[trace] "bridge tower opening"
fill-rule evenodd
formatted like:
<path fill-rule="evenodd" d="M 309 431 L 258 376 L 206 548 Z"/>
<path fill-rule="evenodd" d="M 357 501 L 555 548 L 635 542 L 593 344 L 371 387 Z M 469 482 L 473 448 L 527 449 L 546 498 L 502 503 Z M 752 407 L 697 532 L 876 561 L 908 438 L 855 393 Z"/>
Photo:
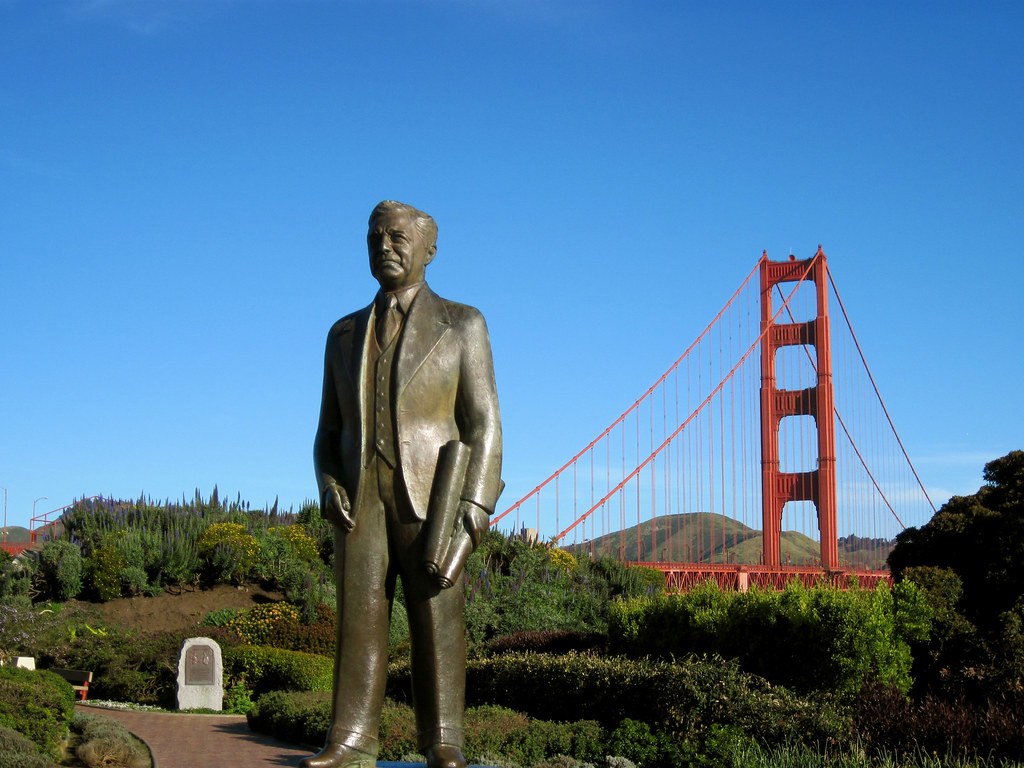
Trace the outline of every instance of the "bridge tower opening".
<path fill-rule="evenodd" d="M 760 263 L 761 355 L 761 387 L 760 391 L 762 472 L 763 565 L 776 567 L 781 565 L 782 512 L 788 501 L 812 501 L 816 508 L 820 538 L 821 566 L 827 571 L 839 570 L 836 505 L 836 463 L 833 386 L 827 292 L 826 257 L 820 246 L 815 256 L 807 260 L 769 261 L 765 252 Z M 780 469 L 779 433 L 782 419 L 793 416 L 812 416 L 817 428 L 817 468 L 790 473 Z M 778 387 L 777 350 L 798 345 L 814 358 L 815 384 L 801 389 L 786 389 Z M 794 283 L 809 282 L 815 286 L 816 310 L 813 319 L 785 322 L 793 316 L 782 306 L 773 311 L 773 289 L 781 283 Z"/>

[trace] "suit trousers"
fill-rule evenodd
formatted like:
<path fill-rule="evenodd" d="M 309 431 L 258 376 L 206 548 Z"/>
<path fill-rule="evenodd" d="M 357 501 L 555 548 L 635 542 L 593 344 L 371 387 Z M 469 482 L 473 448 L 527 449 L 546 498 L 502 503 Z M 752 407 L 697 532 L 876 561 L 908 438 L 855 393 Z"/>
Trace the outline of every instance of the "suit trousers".
<path fill-rule="evenodd" d="M 412 649 L 412 686 L 417 722 L 417 740 L 422 751 L 435 744 L 463 745 L 466 645 L 464 623 L 464 593 L 461 583 L 443 591 L 427 575 L 423 560 L 423 522 L 413 515 L 401 477 L 377 454 L 362 473 L 354 528 L 347 533 L 335 528 L 335 575 L 337 587 L 337 646 L 335 658 L 333 717 L 327 743 L 344 744 L 372 754 L 377 754 L 381 710 L 387 679 L 389 627 L 396 577 L 401 577 L 408 616 Z"/>

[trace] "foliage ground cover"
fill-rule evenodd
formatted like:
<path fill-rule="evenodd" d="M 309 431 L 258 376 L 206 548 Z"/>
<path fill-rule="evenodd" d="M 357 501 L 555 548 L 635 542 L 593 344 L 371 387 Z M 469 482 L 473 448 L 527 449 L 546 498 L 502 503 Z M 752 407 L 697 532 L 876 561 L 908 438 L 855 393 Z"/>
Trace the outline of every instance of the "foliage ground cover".
<path fill-rule="evenodd" d="M 683 596 L 664 596 L 660 574 L 490 533 L 466 566 L 467 629 L 471 645 L 468 694 L 488 724 L 478 749 L 508 765 L 601 766 L 610 754 L 623 765 L 995 765 L 1024 754 L 1024 570 L 1024 452 L 1016 451 L 985 466 L 985 485 L 973 496 L 952 498 L 927 525 L 901 534 L 890 558 L 897 586 L 870 591 L 793 587 L 779 593 L 726 594 L 708 585 Z M 221 501 L 215 495 L 180 504 L 84 502 L 68 514 L 66 540 L 51 542 L 37 559 L 0 557 L 0 655 L 34 655 L 40 663 L 97 670 L 96 695 L 165 704 L 172 691 L 180 633 L 153 635 L 98 622 L 86 607 L 38 602 L 74 595 L 93 599 L 193 589 L 199 583 L 255 582 L 280 590 L 288 602 L 212 614 L 203 630 L 224 646 L 232 706 L 249 706 L 254 695 L 329 687 L 333 637 L 330 530 L 312 503 L 293 516 Z M 398 590 L 391 636 L 394 665 L 386 729 L 403 755 L 412 749 L 406 724 L 408 631 Z M 596 753 L 565 745 L 564 730 L 543 730 L 569 712 L 600 730 L 603 747 Z M 507 754 L 494 754 L 496 732 L 535 732 L 526 747 L 500 741 Z M 306 725 L 322 724 L 322 711 Z"/>

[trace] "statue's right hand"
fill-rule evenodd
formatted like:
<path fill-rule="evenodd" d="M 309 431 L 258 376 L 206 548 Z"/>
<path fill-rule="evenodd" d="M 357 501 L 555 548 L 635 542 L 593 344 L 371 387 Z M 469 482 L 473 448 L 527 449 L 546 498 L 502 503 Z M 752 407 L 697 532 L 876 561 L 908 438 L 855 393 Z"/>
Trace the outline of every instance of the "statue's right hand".
<path fill-rule="evenodd" d="M 350 532 L 354 526 L 354 521 L 351 515 L 351 506 L 345 489 L 337 485 L 331 485 L 324 491 L 324 507 L 322 515 L 324 519 L 341 526 L 345 532 Z"/>

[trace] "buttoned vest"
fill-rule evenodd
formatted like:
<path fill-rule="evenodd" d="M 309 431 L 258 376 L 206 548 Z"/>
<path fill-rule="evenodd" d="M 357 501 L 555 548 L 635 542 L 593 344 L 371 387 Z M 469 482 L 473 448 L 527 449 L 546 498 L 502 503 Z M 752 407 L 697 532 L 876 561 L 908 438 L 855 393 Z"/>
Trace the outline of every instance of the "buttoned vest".
<path fill-rule="evenodd" d="M 397 466 L 395 423 L 394 425 L 393 374 L 395 355 L 401 333 L 401 327 L 388 345 L 382 350 L 372 326 L 368 329 L 369 343 L 369 364 L 366 369 L 369 380 L 366 391 L 372 393 L 370 400 L 373 404 L 373 443 L 376 453 L 393 469 Z"/>

